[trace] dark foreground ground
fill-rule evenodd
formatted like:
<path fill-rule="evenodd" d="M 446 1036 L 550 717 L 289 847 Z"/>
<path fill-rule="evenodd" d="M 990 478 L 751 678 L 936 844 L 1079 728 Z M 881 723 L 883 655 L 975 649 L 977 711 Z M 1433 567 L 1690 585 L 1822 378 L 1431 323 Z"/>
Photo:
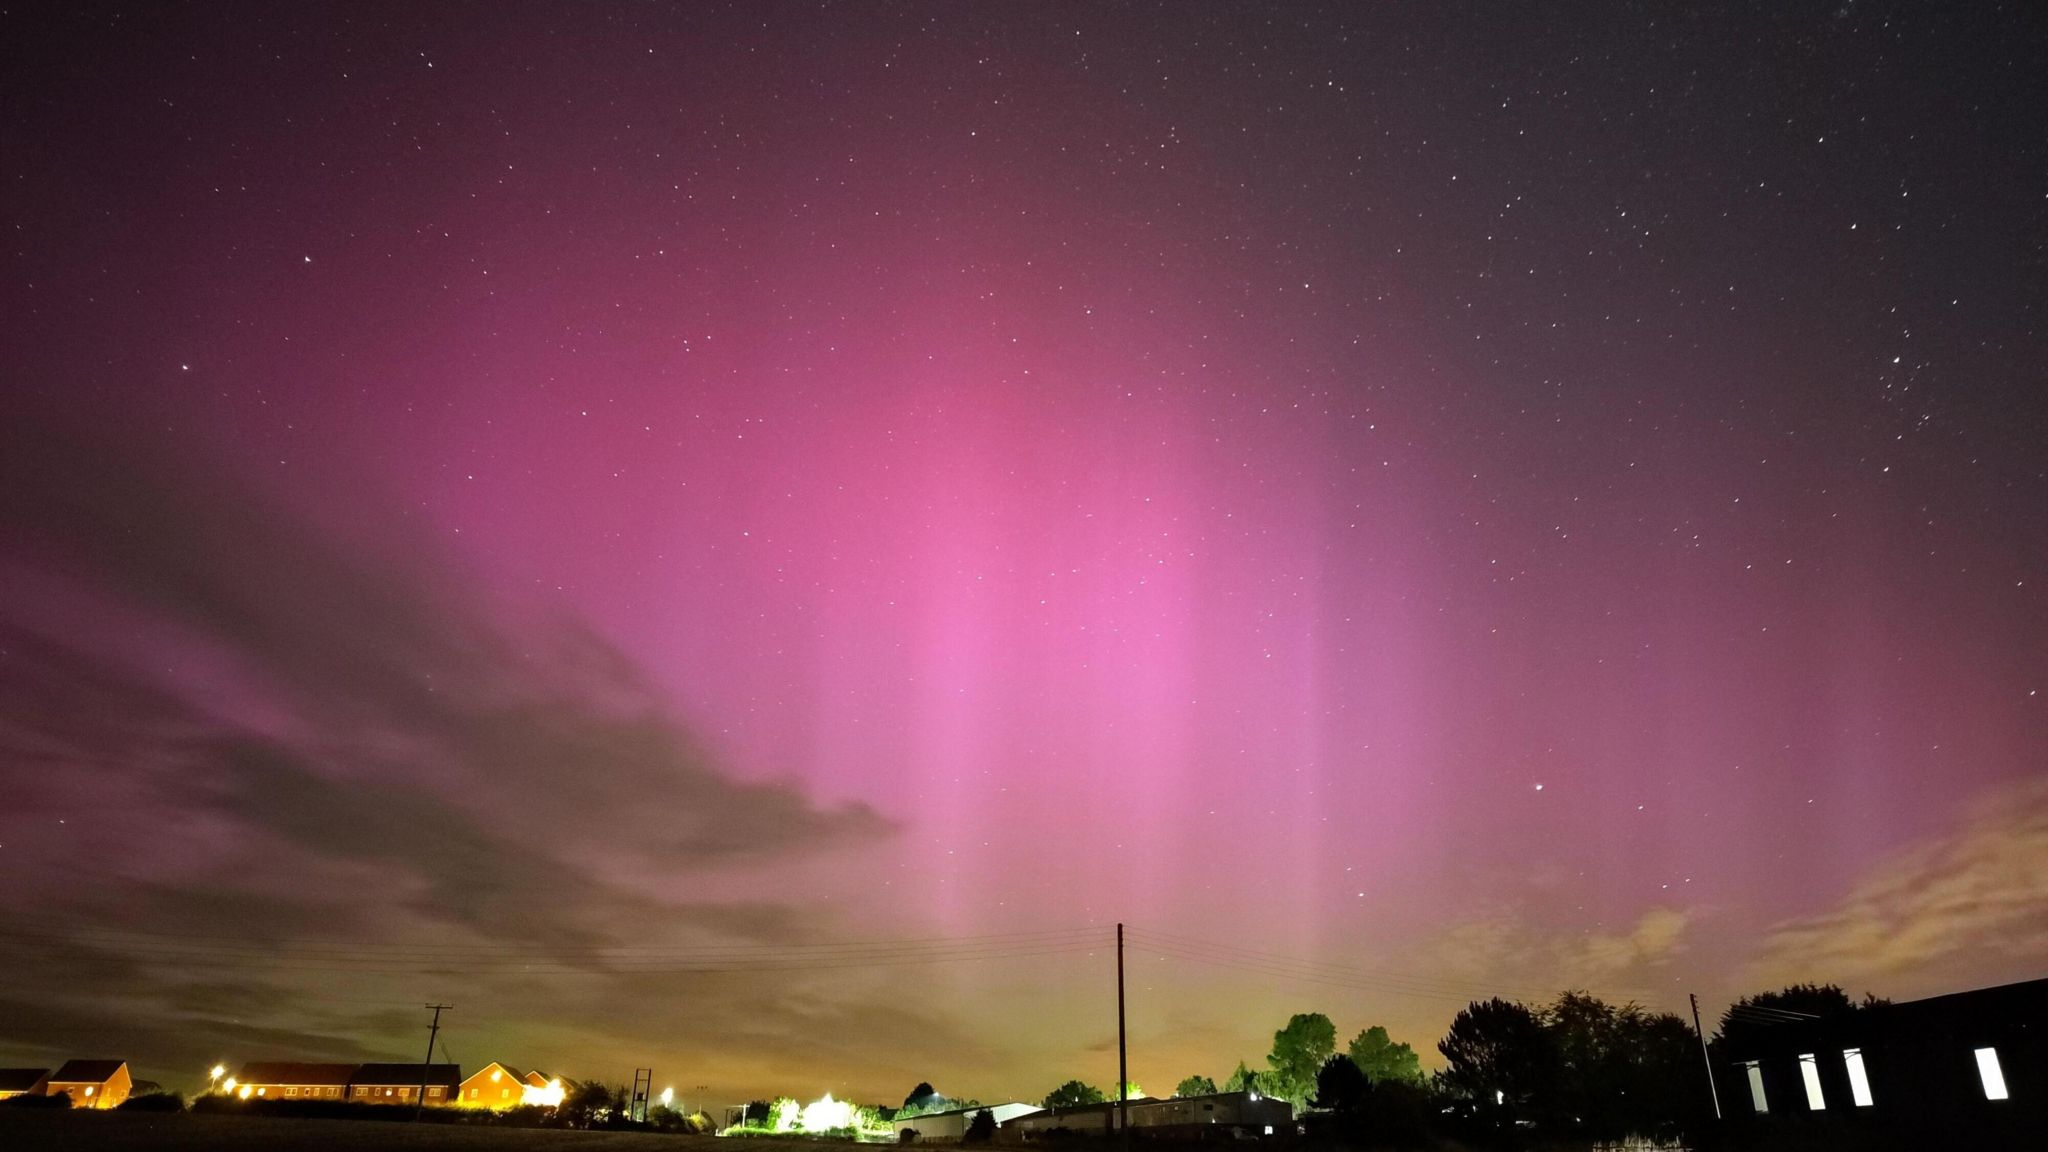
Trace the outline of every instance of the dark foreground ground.
<path fill-rule="evenodd" d="M 714 1137 L 631 1132 L 591 1132 L 456 1125 L 215 1115 L 64 1111 L 0 1108 L 0 1152 L 319 1152 L 623 1152 L 777 1152 L 818 1152 L 825 1146 L 809 1142 L 761 1138 L 717 1142 Z"/>

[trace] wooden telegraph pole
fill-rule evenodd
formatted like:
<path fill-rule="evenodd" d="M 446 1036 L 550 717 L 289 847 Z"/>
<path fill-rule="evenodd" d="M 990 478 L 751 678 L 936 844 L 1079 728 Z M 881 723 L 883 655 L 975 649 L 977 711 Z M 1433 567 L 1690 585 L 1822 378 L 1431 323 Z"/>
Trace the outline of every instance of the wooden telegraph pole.
<path fill-rule="evenodd" d="M 1119 1067 L 1117 1120 L 1123 1146 L 1128 1149 L 1129 1141 L 1127 1106 L 1128 1082 L 1125 1012 L 1124 952 L 1124 926 L 1120 921 L 1117 925 L 1117 986 Z"/>
<path fill-rule="evenodd" d="M 430 1029 L 430 1037 L 422 1070 L 416 1103 L 415 1120 L 419 1119 L 422 1113 L 430 1070 L 437 1039 L 439 1016 L 443 1010 L 452 1010 L 452 1006 L 439 1004 L 430 1004 L 423 1006 L 432 1010 L 434 1014 Z"/>

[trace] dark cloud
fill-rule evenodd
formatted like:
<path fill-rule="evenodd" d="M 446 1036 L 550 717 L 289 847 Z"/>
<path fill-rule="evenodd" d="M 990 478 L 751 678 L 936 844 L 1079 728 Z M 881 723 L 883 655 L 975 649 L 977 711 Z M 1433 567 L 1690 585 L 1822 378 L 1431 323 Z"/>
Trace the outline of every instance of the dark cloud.
<path fill-rule="evenodd" d="M 698 896 L 708 882 L 852 847 L 888 831 L 867 808 L 822 809 L 790 785 L 739 781 L 720 771 L 624 654 L 580 623 L 498 603 L 409 535 L 348 543 L 210 471 L 39 422 L 15 426 L 0 447 L 0 534 L 20 546 L 0 566 L 0 785 L 14 801 L 0 818 L 0 903 L 12 920 L 8 1045 L 26 1054 L 114 1044 L 132 1057 L 186 1063 L 226 1052 L 344 1057 L 378 1054 L 410 1014 L 328 1004 L 377 981 L 378 948 L 419 939 L 506 949 L 466 990 L 481 1004 L 534 992 L 508 957 L 572 982 L 525 1016 L 589 1026 L 565 1013 L 613 963 L 604 949 L 623 944 L 802 940 L 831 925 L 798 891 L 770 899 Z M 759 983 L 737 1002 L 772 1034 L 788 1037 Z M 414 987 L 460 980 L 460 961 L 437 973 L 393 964 Z M 291 950 L 308 938 L 340 942 L 313 964 Z M 81 981 L 119 995 L 78 996 Z"/>

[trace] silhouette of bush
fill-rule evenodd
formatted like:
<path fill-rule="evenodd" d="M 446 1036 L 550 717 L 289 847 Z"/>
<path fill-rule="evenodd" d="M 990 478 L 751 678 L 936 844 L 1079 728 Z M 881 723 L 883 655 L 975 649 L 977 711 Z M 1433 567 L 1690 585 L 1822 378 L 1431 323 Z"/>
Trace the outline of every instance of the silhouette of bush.
<path fill-rule="evenodd" d="M 176 1093 L 153 1092 L 129 1097 L 117 1106 L 116 1110 L 141 1112 L 172 1113 L 184 1111 L 185 1105 L 181 1096 Z"/>
<path fill-rule="evenodd" d="M 24 1095 L 16 1096 L 0 1102 L 0 1106 L 29 1109 L 59 1109 L 71 1107 L 71 1102 L 68 1095 Z"/>

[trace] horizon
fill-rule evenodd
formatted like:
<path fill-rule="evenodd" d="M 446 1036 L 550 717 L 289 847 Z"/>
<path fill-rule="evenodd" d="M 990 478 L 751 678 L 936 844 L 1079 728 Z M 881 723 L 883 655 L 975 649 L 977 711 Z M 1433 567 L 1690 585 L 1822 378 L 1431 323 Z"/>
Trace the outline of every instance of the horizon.
<path fill-rule="evenodd" d="M 1292 1013 L 1326 1012 L 1344 1039 L 1379 1024 L 1425 1060 L 1465 1002 L 1586 991 L 1707 1023 L 1736 998 L 1808 981 L 1905 1001 L 2048 972 L 2048 517 L 2048 363 L 2043 15 L 1835 4 L 1716 12 L 1192 4 L 1167 7 L 748 4 L 647 9 L 34 11 L 7 15 L 8 167 L 0 574 L 0 1065 L 108 1053 L 169 1086 L 227 1060 L 416 1061 L 436 1002 L 448 1053 L 615 1084 L 637 1067 L 732 1103 L 772 1094 L 889 1102 L 923 1080 L 950 1096 L 1034 1101 L 1063 1081 L 1117 1082 L 1111 925 L 1129 923 L 1130 1080 L 1154 1088 L 1259 1062 Z"/>

